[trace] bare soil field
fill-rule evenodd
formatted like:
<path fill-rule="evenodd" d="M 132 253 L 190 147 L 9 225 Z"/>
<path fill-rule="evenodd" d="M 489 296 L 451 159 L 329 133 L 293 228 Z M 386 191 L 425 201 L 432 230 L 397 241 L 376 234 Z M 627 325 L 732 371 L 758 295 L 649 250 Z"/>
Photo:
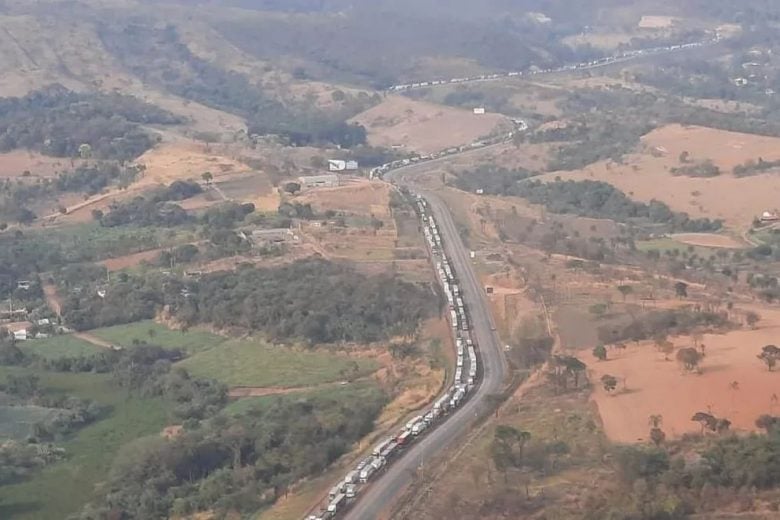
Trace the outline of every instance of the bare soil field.
<path fill-rule="evenodd" d="M 657 352 L 651 342 L 642 342 L 617 355 L 610 349 L 608 361 L 599 362 L 592 358 L 588 363 L 591 377 L 595 387 L 593 398 L 599 410 L 607 436 L 614 441 L 629 443 L 646 441 L 648 433 L 648 416 L 656 414 L 663 415 L 663 428 L 668 437 L 677 438 L 686 433 L 698 433 L 702 428 L 690 418 L 701 410 L 732 421 L 732 430 L 745 432 L 757 430 L 754 422 L 759 415 L 768 413 L 776 415 L 780 408 L 777 397 L 780 392 L 780 372 L 769 372 L 764 364 L 756 358 L 764 345 L 776 342 L 780 328 L 780 310 L 773 308 L 755 309 L 763 316 L 756 330 L 738 330 L 723 334 L 705 334 L 702 341 L 706 348 L 700 374 L 684 373 L 676 361 L 666 361 L 663 355 Z M 605 374 L 613 375 L 622 382 L 610 396 L 597 381 Z M 690 337 L 669 338 L 677 348 L 690 347 L 693 343 Z"/>
<path fill-rule="evenodd" d="M 410 99 L 400 96 L 388 96 L 382 103 L 354 117 L 351 121 L 362 124 L 368 130 L 368 140 L 371 145 L 388 147 L 400 146 L 409 151 L 428 153 L 473 142 L 480 137 L 488 135 L 500 124 L 507 120 L 502 116 L 497 114 L 476 115 L 469 111 Z"/>
<path fill-rule="evenodd" d="M 143 262 L 150 262 L 156 259 L 163 250 L 164 249 L 153 249 L 119 257 L 104 260 L 98 263 L 106 267 L 110 271 L 116 271 L 140 265 Z"/>
<path fill-rule="evenodd" d="M 216 181 L 222 176 L 248 171 L 247 167 L 238 161 L 209 152 L 204 144 L 184 139 L 180 139 L 170 142 L 165 142 L 139 157 L 136 162 L 145 165 L 146 169 L 142 183 L 159 183 L 168 184 L 176 180 L 194 179 L 199 181 L 203 172 L 210 172 Z"/>
<path fill-rule="evenodd" d="M 742 249 L 751 246 L 743 241 L 730 236 L 718 234 L 706 233 L 681 233 L 672 235 L 673 239 L 682 243 L 697 246 L 713 248 Z"/>
<path fill-rule="evenodd" d="M 730 174 L 734 166 L 762 157 L 767 161 L 780 159 L 780 138 L 776 138 L 730 132 L 710 128 L 670 125 L 651 132 L 642 139 L 643 151 L 625 156 L 622 165 L 609 161 L 602 161 L 576 171 L 548 173 L 539 178 L 552 181 L 555 177 L 578 180 L 588 179 L 605 181 L 612 184 L 636 200 L 647 202 L 653 199 L 663 201 L 674 210 L 686 212 L 695 217 L 722 218 L 728 227 L 741 230 L 750 226 L 752 219 L 763 211 L 777 208 L 780 197 L 780 185 L 775 174 L 769 173 L 739 178 Z M 722 174 L 716 177 L 700 178 L 672 174 L 670 170 L 680 166 L 679 155 L 686 150 L 694 162 L 708 159 L 721 168 Z"/>
<path fill-rule="evenodd" d="M 673 27 L 680 19 L 671 16 L 651 15 L 643 15 L 637 26 L 641 29 L 665 29 Z"/>
<path fill-rule="evenodd" d="M 32 177 L 53 177 L 56 173 L 72 166 L 70 160 L 65 158 L 48 157 L 33 151 L 19 150 L 9 152 L 0 154 L 0 178 L 6 178 L 21 177 L 24 171 L 29 171 Z"/>
<path fill-rule="evenodd" d="M 391 188 L 390 184 L 360 180 L 333 188 L 315 188 L 299 196 L 294 200 L 301 203 L 310 203 L 315 210 L 323 211 L 328 209 L 353 214 L 368 216 L 372 215 L 383 220 L 390 219 L 390 212 L 389 205 Z"/>

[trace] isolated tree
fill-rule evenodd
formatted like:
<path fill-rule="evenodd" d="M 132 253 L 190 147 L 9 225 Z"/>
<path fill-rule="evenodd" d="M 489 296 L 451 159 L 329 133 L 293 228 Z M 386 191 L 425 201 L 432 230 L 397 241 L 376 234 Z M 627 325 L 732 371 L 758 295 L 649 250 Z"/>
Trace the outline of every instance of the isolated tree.
<path fill-rule="evenodd" d="M 680 281 L 674 284 L 675 292 L 678 298 L 683 298 L 688 296 L 688 291 L 687 293 L 688 285 L 688 284 L 684 282 Z"/>
<path fill-rule="evenodd" d="M 202 174 L 201 177 L 206 184 L 207 186 L 211 184 L 213 177 L 212 173 L 207 171 Z"/>
<path fill-rule="evenodd" d="M 720 418 L 715 420 L 714 429 L 718 433 L 722 434 L 728 431 L 731 425 L 731 421 L 725 418 Z"/>
<path fill-rule="evenodd" d="M 669 341 L 664 341 L 660 347 L 660 351 L 664 354 L 665 361 L 670 361 L 669 356 L 674 353 L 675 347 L 673 343 Z"/>
<path fill-rule="evenodd" d="M 679 162 L 681 163 L 685 163 L 689 162 L 690 158 L 690 154 L 689 152 L 684 150 L 680 154 L 678 158 Z"/>
<path fill-rule="evenodd" d="M 633 293 L 633 287 L 629 285 L 619 285 L 618 287 L 617 285 L 617 289 L 621 294 L 625 303 L 627 297 L 628 296 Z"/>
<path fill-rule="evenodd" d="M 756 325 L 760 320 L 760 315 L 752 311 L 748 311 L 745 316 L 745 320 L 748 326 L 752 329 L 754 329 Z"/>
<path fill-rule="evenodd" d="M 769 371 L 771 372 L 776 365 L 780 358 L 780 348 L 774 345 L 770 345 L 763 346 L 762 353 L 757 356 L 760 360 L 766 364 Z"/>
<path fill-rule="evenodd" d="M 698 412 L 693 415 L 691 420 L 700 423 L 701 427 L 701 434 L 703 434 L 705 428 L 709 429 L 713 431 L 716 429 L 717 420 L 712 414 L 705 412 Z"/>
<path fill-rule="evenodd" d="M 604 362 L 607 358 L 607 350 L 605 346 L 603 345 L 599 345 L 594 348 L 592 352 L 594 356 L 595 357 L 599 360 Z"/>
<path fill-rule="evenodd" d="M 663 416 L 660 414 L 653 414 L 648 417 L 648 425 L 652 428 L 659 428 L 663 422 Z"/>
<path fill-rule="evenodd" d="M 650 431 L 650 439 L 656 446 L 660 446 L 664 442 L 666 438 L 665 432 L 661 429 L 657 427 L 653 427 Z"/>
<path fill-rule="evenodd" d="M 86 143 L 82 143 L 78 148 L 78 152 L 80 157 L 85 160 L 91 158 L 92 154 L 92 146 Z"/>
<path fill-rule="evenodd" d="M 604 389 L 609 393 L 610 393 L 616 389 L 618 384 L 618 379 L 612 375 L 606 374 L 602 376 L 601 381 Z"/>
<path fill-rule="evenodd" d="M 695 349 L 690 347 L 680 349 L 677 353 L 676 359 L 683 365 L 686 371 L 693 371 L 697 369 L 703 356 Z"/>

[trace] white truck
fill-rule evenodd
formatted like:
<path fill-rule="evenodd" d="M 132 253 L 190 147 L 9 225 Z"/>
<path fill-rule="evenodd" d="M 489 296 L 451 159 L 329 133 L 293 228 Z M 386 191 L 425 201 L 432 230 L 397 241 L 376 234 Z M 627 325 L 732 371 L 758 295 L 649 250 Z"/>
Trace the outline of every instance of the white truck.
<path fill-rule="evenodd" d="M 371 477 L 375 472 L 377 468 L 371 463 L 364 468 L 360 471 L 359 478 L 360 483 L 367 483 Z"/>
<path fill-rule="evenodd" d="M 332 515 L 339 511 L 344 505 L 346 501 L 346 495 L 342 493 L 331 500 L 327 507 L 327 512 Z"/>

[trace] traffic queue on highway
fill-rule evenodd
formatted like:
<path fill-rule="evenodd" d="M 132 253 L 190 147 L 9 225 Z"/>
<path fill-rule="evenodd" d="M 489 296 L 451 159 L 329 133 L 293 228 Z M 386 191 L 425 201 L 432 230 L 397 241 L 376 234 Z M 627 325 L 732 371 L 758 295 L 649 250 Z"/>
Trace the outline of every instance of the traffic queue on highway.
<path fill-rule="evenodd" d="M 378 179 L 390 171 L 412 165 L 412 164 L 421 163 L 465 152 L 482 148 L 511 140 L 517 132 L 522 132 L 528 129 L 528 125 L 524 120 L 515 118 L 512 121 L 514 125 L 514 129 L 506 134 L 502 134 L 490 137 L 468 144 L 450 148 L 434 153 L 421 155 L 416 154 L 406 158 L 395 160 L 373 168 L 369 172 L 369 179 Z"/>
<path fill-rule="evenodd" d="M 418 195 L 416 201 L 416 211 L 423 224 L 423 232 L 437 276 L 449 309 L 448 317 L 452 328 L 457 354 L 454 376 L 450 386 L 427 410 L 412 418 L 400 429 L 376 445 L 369 455 L 356 464 L 330 491 L 327 498 L 319 507 L 319 512 L 306 516 L 306 520 L 330 520 L 342 517 L 366 486 L 373 480 L 406 449 L 439 424 L 450 414 L 464 403 L 479 381 L 480 369 L 476 346 L 471 337 L 468 312 L 458 280 L 451 263 L 444 251 L 439 229 L 425 199 Z"/>
<path fill-rule="evenodd" d="M 387 92 L 394 93 L 440 85 L 497 80 L 505 78 L 512 78 L 560 72 L 565 72 L 600 67 L 635 58 L 668 52 L 673 52 L 718 43 L 723 37 L 717 32 L 711 39 L 687 43 L 641 49 L 628 50 L 614 55 L 575 64 L 570 64 L 555 68 L 539 69 L 524 71 L 516 71 L 455 78 L 426 81 L 395 85 L 388 88 Z"/>

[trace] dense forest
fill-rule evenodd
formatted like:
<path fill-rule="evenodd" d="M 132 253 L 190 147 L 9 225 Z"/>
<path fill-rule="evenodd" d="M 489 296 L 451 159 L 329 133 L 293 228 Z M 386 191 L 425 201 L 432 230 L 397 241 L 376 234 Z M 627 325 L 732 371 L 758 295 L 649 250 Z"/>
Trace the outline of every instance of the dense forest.
<path fill-rule="evenodd" d="M 0 151 L 19 149 L 33 149 L 52 156 L 112 159 L 126 161 L 134 159 L 152 147 L 157 140 L 140 125 L 170 125 L 183 123 L 183 120 L 161 109 L 132 97 L 118 94 L 80 94 L 72 92 L 59 85 L 55 85 L 20 98 L 0 98 Z"/>
<path fill-rule="evenodd" d="M 275 339 L 300 338 L 315 343 L 346 341 L 371 342 L 399 334 L 409 334 L 415 331 L 419 321 L 432 313 L 431 295 L 421 287 L 387 276 L 367 277 L 350 268 L 320 260 L 307 260 L 276 269 L 245 269 L 234 272 L 215 273 L 203 277 L 192 289 L 192 296 L 172 308 L 177 318 L 187 323 L 209 323 L 219 327 L 240 327 L 245 329 L 263 331 Z"/>
<path fill-rule="evenodd" d="M 318 474 L 349 449 L 352 443 L 372 430 L 374 421 L 385 403 L 386 397 L 373 386 L 349 399 L 336 399 L 328 396 L 291 399 L 280 398 L 268 406 L 259 407 L 239 415 L 223 414 L 197 425 L 191 424 L 172 441 L 158 436 L 143 438 L 123 447 L 115 460 L 99 500 L 85 508 L 78 520 L 100 520 L 112 515 L 118 518 L 165 518 L 203 511 L 254 513 L 284 495 L 288 486 L 304 477 Z"/>
<path fill-rule="evenodd" d="M 606 218 L 621 222 L 631 222 L 655 224 L 673 230 L 696 232 L 713 231 L 721 228 L 722 223 L 718 220 L 711 220 L 706 218 L 692 219 L 685 213 L 673 212 L 664 202 L 652 201 L 648 204 L 634 201 L 612 185 L 603 182 L 587 180 L 579 181 L 558 181 L 546 183 L 531 179 L 526 181 L 516 183 L 500 194 L 523 197 L 535 204 L 542 204 L 553 213 L 570 214 L 594 218 Z"/>
<path fill-rule="evenodd" d="M 345 341 L 372 342 L 398 334 L 412 334 L 420 321 L 433 312 L 430 292 L 418 286 L 389 276 L 365 276 L 349 267 L 320 260 L 304 260 L 283 267 L 260 269 L 248 267 L 234 272 L 218 272 L 205 275 L 198 279 L 121 276 L 107 288 L 104 297 L 97 296 L 94 289 L 87 290 L 85 286 L 100 277 L 101 268 L 68 268 L 59 274 L 66 295 L 63 307 L 63 317 L 68 325 L 78 330 L 83 330 L 152 318 L 166 306 L 174 317 L 186 325 L 210 324 L 220 328 L 235 328 L 262 332 L 277 340 L 303 340 L 313 343 Z"/>

